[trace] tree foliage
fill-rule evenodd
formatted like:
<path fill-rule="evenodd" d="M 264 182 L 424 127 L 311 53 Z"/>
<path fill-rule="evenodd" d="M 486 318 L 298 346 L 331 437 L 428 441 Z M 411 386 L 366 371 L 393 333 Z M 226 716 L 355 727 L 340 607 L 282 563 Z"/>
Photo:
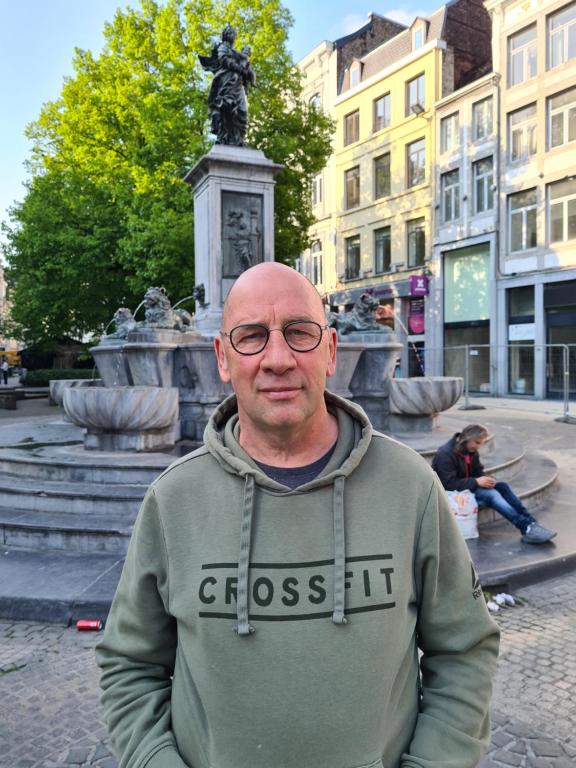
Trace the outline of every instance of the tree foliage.
<path fill-rule="evenodd" d="M 332 124 L 327 117 L 302 102 L 300 77 L 285 46 L 292 17 L 278 0 L 165 0 L 141 0 L 141 8 L 120 10 L 105 28 L 105 45 L 99 56 L 76 49 L 74 75 L 65 82 L 58 100 L 45 104 L 38 119 L 27 129 L 33 145 L 30 167 L 33 174 L 24 201 L 11 210 L 12 226 L 5 227 L 7 271 L 13 305 L 13 319 L 28 342 L 67 335 L 76 338 L 101 330 L 119 305 L 135 306 L 149 284 L 163 284 L 174 301 L 189 293 L 194 283 L 192 196 L 182 177 L 210 147 L 207 116 L 207 94 L 210 81 L 198 63 L 197 53 L 207 54 L 227 21 L 239 30 L 238 47 L 250 42 L 257 86 L 250 94 L 249 142 L 284 167 L 277 179 L 275 199 L 275 257 L 290 263 L 307 245 L 307 230 L 313 220 L 309 200 L 310 177 L 322 168 L 330 152 Z"/>

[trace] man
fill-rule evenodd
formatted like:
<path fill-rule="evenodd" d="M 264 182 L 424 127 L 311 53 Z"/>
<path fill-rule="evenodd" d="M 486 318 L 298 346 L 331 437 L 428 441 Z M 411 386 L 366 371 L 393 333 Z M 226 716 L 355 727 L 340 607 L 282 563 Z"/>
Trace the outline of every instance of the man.
<path fill-rule="evenodd" d="M 98 658 L 102 671 L 103 701 L 114 746 L 123 768 L 432 768 L 475 767 L 489 738 L 488 706 L 498 647 L 498 629 L 489 615 L 464 542 L 452 518 L 439 483 L 425 462 L 408 448 L 373 431 L 365 413 L 354 404 L 325 392 L 325 379 L 335 371 L 337 334 L 327 326 L 320 296 L 302 275 L 277 263 L 262 263 L 241 274 L 228 296 L 215 348 L 221 377 L 236 391 L 216 409 L 205 431 L 205 446 L 177 461 L 152 484 L 139 515 Z"/>
<path fill-rule="evenodd" d="M 471 424 L 455 435 L 437 451 L 432 462 L 432 467 L 438 475 L 442 484 L 446 490 L 455 491 L 469 490 L 473 493 L 479 505 L 492 508 L 514 525 L 521 533 L 523 542 L 531 544 L 544 544 L 557 536 L 556 532 L 539 525 L 507 483 L 485 474 L 478 452 L 488 438 L 488 430 L 481 425 Z"/>

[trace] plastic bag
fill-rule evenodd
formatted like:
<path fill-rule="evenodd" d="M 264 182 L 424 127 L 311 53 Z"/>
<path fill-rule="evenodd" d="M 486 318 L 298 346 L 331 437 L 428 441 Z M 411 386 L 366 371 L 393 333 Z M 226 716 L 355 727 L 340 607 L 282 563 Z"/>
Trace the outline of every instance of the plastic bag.
<path fill-rule="evenodd" d="M 461 491 L 446 491 L 448 501 L 462 535 L 466 539 L 478 538 L 478 505 L 474 495 L 471 491 L 467 490 Z"/>

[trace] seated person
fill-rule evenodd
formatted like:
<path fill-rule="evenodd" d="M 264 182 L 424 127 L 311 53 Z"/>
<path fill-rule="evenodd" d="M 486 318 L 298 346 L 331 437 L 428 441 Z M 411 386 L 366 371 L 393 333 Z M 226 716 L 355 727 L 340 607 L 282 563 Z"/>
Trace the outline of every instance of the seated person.
<path fill-rule="evenodd" d="M 485 442 L 488 436 L 486 428 L 477 424 L 472 424 L 465 427 L 460 433 L 456 433 L 449 441 L 438 449 L 432 461 L 432 467 L 438 475 L 445 489 L 449 491 L 471 490 L 480 506 L 490 507 L 499 513 L 520 530 L 523 542 L 533 544 L 544 544 L 556 536 L 556 532 L 539 525 L 507 483 L 485 474 L 478 452 Z"/>

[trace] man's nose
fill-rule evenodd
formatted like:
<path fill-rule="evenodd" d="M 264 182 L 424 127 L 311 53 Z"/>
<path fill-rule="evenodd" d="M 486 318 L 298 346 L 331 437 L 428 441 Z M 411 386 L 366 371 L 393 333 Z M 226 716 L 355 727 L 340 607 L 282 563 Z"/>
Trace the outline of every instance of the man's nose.
<path fill-rule="evenodd" d="M 295 354 L 286 341 L 281 329 L 270 329 L 269 338 L 262 357 L 261 363 L 261 367 L 265 369 L 272 370 L 277 373 L 294 368 L 296 365 Z"/>

